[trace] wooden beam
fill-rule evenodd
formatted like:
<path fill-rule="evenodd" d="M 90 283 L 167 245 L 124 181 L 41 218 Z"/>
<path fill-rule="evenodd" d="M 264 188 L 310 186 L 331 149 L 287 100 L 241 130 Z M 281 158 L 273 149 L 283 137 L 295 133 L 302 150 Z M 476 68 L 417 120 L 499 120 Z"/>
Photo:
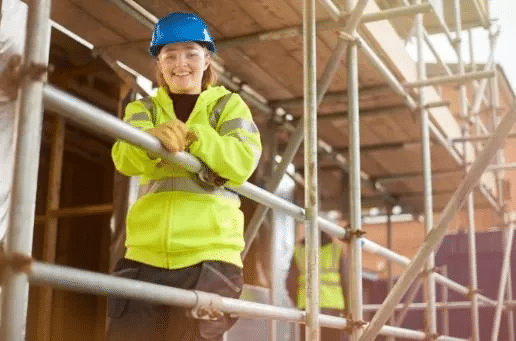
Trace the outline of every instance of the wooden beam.
<path fill-rule="evenodd" d="M 55 117 L 55 123 L 54 132 L 51 144 L 51 151 L 48 181 L 47 204 L 46 208 L 47 214 L 52 211 L 59 209 L 63 158 L 65 132 L 66 128 L 66 123 L 64 119 L 60 117 Z M 41 295 L 40 306 L 38 310 L 39 317 L 37 329 L 40 340 L 47 341 L 51 341 L 51 332 L 53 293 L 52 287 L 48 286 L 41 286 Z M 58 221 L 57 217 L 49 216 L 45 223 L 43 242 L 43 262 L 55 263 L 57 237 Z"/>
<path fill-rule="evenodd" d="M 36 223 L 44 223 L 49 220 L 55 218 L 69 218 L 101 214 L 105 214 L 113 212 L 113 204 L 100 204 L 98 205 L 94 205 L 78 207 L 57 209 L 49 211 L 45 216 L 40 215 L 36 217 Z"/>

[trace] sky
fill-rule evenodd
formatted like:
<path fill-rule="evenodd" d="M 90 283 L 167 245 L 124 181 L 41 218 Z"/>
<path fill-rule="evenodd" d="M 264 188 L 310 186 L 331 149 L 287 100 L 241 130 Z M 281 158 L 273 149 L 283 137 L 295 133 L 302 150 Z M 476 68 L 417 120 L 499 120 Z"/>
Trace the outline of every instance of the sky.
<path fill-rule="evenodd" d="M 516 91 L 516 64 L 515 60 L 516 56 L 516 1 L 512 0 L 490 0 L 491 16 L 494 18 L 498 18 L 496 24 L 500 25 L 501 32 L 495 53 L 495 60 L 503 66 L 505 72 L 511 83 L 512 88 Z"/>
<path fill-rule="evenodd" d="M 488 0 L 492 17 L 494 20 L 495 27 L 500 27 L 500 34 L 495 51 L 495 61 L 502 65 L 503 69 L 511 84 L 512 88 L 516 91 L 516 0 Z M 474 58 L 477 63 L 485 63 L 489 56 L 489 42 L 487 32 L 484 28 L 478 28 L 473 30 L 473 36 Z M 447 39 L 442 35 L 436 35 L 431 37 L 442 58 L 447 62 L 457 62 L 456 54 L 453 52 Z M 462 35 L 464 61 L 469 62 L 470 58 L 468 33 L 465 30 Z M 424 53 L 427 57 L 431 54 L 428 51 Z M 416 52 L 412 49 L 409 49 L 410 52 Z"/>

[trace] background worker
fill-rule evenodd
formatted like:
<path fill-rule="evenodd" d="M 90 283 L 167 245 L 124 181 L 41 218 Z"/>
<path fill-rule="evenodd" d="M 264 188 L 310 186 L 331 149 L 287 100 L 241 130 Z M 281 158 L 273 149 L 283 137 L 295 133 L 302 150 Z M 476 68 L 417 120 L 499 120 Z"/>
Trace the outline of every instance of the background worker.
<path fill-rule="evenodd" d="M 347 290 L 348 286 L 346 272 L 346 262 L 342 245 L 334 240 L 326 233 L 321 230 L 320 239 L 319 262 L 319 302 L 321 313 L 336 316 L 343 316 L 346 309 L 346 304 Z M 296 244 L 287 279 L 287 289 L 289 296 L 294 304 L 300 309 L 306 309 L 305 276 L 306 271 L 305 260 L 306 246 L 304 238 Z M 348 337 L 346 332 L 340 329 L 329 328 L 321 327 L 321 341 L 347 341 Z M 301 339 L 305 341 L 305 329 L 301 327 Z"/>
<path fill-rule="evenodd" d="M 149 51 L 155 59 L 159 87 L 157 95 L 132 102 L 126 107 L 124 121 L 157 137 L 165 149 L 171 152 L 187 151 L 203 162 L 211 170 L 199 176 L 189 173 L 181 167 L 168 162 L 124 141 L 117 141 L 111 150 L 116 169 L 129 176 L 139 175 L 141 180 L 141 195 L 128 212 L 126 227 L 126 255 L 115 266 L 115 275 L 185 289 L 192 289 L 216 293 L 226 297 L 239 298 L 243 282 L 241 252 L 244 246 L 243 231 L 243 216 L 238 195 L 219 186 L 225 183 L 235 186 L 241 185 L 251 176 L 258 162 L 261 152 L 260 136 L 249 109 L 238 94 L 232 94 L 222 86 L 213 86 L 215 78 L 211 63 L 211 54 L 215 52 L 215 46 L 203 20 L 194 14 L 175 12 L 164 17 L 155 25 Z M 226 315 L 210 320 L 188 318 L 185 309 L 152 304 L 137 300 L 111 298 L 108 303 L 108 312 L 111 319 L 106 340 L 222 340 L 223 334 L 236 321 Z"/>

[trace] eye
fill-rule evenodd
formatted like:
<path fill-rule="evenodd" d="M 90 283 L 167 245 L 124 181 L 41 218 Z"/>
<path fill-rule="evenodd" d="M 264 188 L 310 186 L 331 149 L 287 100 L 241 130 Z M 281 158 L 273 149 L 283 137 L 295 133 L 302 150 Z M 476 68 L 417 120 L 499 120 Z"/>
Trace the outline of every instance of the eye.
<path fill-rule="evenodd" d="M 197 51 L 191 51 L 187 53 L 187 57 L 190 58 L 195 58 L 199 56 L 199 52 Z"/>

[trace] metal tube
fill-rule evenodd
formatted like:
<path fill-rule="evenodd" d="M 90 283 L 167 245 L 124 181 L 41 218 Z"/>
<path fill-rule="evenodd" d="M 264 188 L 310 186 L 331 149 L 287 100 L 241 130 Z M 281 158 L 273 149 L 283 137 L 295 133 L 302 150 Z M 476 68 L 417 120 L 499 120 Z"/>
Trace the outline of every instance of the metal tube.
<path fill-rule="evenodd" d="M 51 285 L 60 289 L 97 294 L 141 299 L 149 302 L 188 308 L 194 307 L 198 300 L 195 292 L 161 285 L 123 278 L 82 270 L 37 262 L 33 262 L 28 276 L 31 283 Z M 292 309 L 228 298 L 222 296 L 220 310 L 227 313 L 233 313 L 245 316 L 254 316 L 264 318 L 271 318 L 294 322 L 304 322 L 304 312 L 296 309 Z M 322 325 L 333 328 L 343 328 L 347 323 L 345 319 L 327 315 L 320 315 Z"/>
<path fill-rule="evenodd" d="M 347 87 L 349 95 L 348 98 L 348 109 L 349 121 L 348 125 L 349 145 L 349 159 L 350 213 L 350 226 L 351 236 L 349 244 L 349 298 L 347 301 L 349 304 L 349 311 L 354 321 L 359 321 L 363 320 L 362 301 L 362 254 L 361 239 L 358 233 L 362 230 L 361 221 L 361 179 L 360 156 L 360 131 L 359 108 L 359 90 L 358 67 L 358 47 L 354 44 L 349 46 L 347 56 L 347 74 L 348 78 Z M 361 334 L 361 328 L 355 328 L 351 330 L 350 341 L 358 341 Z M 357 1 L 354 0 L 348 0 L 344 3 L 349 12 Z"/>
<path fill-rule="evenodd" d="M 392 206 L 388 205 L 386 207 L 387 222 L 386 227 L 386 245 L 389 250 L 392 250 L 393 235 L 392 216 Z M 387 288 L 389 292 L 392 288 L 394 281 L 392 267 L 392 261 L 388 259 L 387 264 Z M 389 325 L 395 325 L 395 314 L 392 315 L 389 320 Z M 387 337 L 387 341 L 396 341 L 392 336 L 388 338 Z"/>
<path fill-rule="evenodd" d="M 452 143 L 459 143 L 467 141 L 473 142 L 474 141 L 484 141 L 490 139 L 492 135 L 485 135 L 483 136 L 472 136 L 468 137 L 456 138 L 451 140 Z M 516 138 L 516 133 L 510 133 L 512 134 L 508 134 L 507 138 Z"/>
<path fill-rule="evenodd" d="M 363 15 L 359 23 L 364 23 L 382 20 L 398 17 L 404 15 L 410 15 L 429 12 L 432 8 L 431 3 L 424 3 L 422 4 L 417 4 L 406 6 L 402 6 L 383 10 L 376 13 L 371 13 Z"/>
<path fill-rule="evenodd" d="M 33 232 L 40 149 L 43 112 L 42 97 L 43 81 L 27 79 L 23 84 L 21 93 L 16 145 L 17 149 L 14 164 L 11 211 L 8 228 L 6 250 L 9 254 L 15 252 L 30 256 L 32 251 Z M 2 317 L 0 332 L 0 339 L 12 341 L 25 341 L 29 286 L 26 274 L 9 274 L 3 287 Z M 50 20 L 51 0 L 41 0 L 31 2 L 28 8 L 27 25 L 27 33 L 24 61 L 25 65 L 36 64 L 48 65 L 50 42 Z"/>
<path fill-rule="evenodd" d="M 302 142 L 304 135 L 303 124 L 298 124 L 282 156 L 281 161 L 270 180 L 266 185 L 266 189 L 272 193 L 276 190 L 288 166 L 293 159 Z M 317 106 L 320 105 L 338 68 L 348 42 L 344 39 L 340 39 L 338 44 L 328 62 L 322 75 L 316 92 L 317 100 Z M 258 232 L 260 226 L 268 211 L 268 207 L 264 206 L 259 206 L 253 214 L 249 223 L 244 237 L 245 243 L 245 248 L 242 254 L 243 259 L 247 254 L 251 245 Z M 346 25 L 344 32 L 351 34 L 359 23 L 354 19 L 353 25 Z M 364 11 L 365 3 L 362 7 L 357 7 L 354 12 L 356 19 Z M 342 236 L 341 232 L 336 234 Z M 322 140 L 318 143 L 324 143 Z"/>
<path fill-rule="evenodd" d="M 442 312 L 442 328 L 444 336 L 449 334 L 449 310 L 450 302 L 448 302 L 448 289 L 446 286 L 442 286 L 442 303 L 443 307 Z M 443 268 L 442 273 L 445 276 L 447 276 L 447 265 L 445 265 L 441 268 Z M 469 308 L 469 303 L 468 306 Z"/>
<path fill-rule="evenodd" d="M 472 192 L 468 195 L 467 202 L 468 228 L 468 255 L 470 276 L 471 299 L 472 303 L 471 310 L 471 320 L 472 340 L 477 341 L 480 339 L 479 322 L 479 306 L 477 294 L 478 283 L 477 278 L 476 247 L 475 228 L 474 195 Z"/>
<path fill-rule="evenodd" d="M 119 138 L 139 146 L 167 160 L 178 164 L 193 173 L 200 172 L 202 165 L 196 158 L 186 153 L 169 153 L 164 150 L 157 139 L 125 123 L 108 113 L 47 84 L 43 90 L 45 107 L 83 126 L 96 131 L 101 134 L 117 139 Z M 238 193 L 269 207 L 285 212 L 299 221 L 304 221 L 304 209 L 297 206 L 250 183 L 245 183 L 237 188 L 227 187 Z M 345 235 L 343 227 L 319 217 L 319 219 L 326 229 L 336 235 Z"/>
<path fill-rule="evenodd" d="M 288 27 L 260 32 L 236 37 L 217 40 L 215 42 L 218 47 L 223 46 L 239 46 L 245 44 L 291 38 L 302 35 L 302 24 Z M 430 3 L 423 3 L 425 4 L 411 6 L 394 8 L 382 10 L 378 12 L 365 14 L 360 17 L 359 24 L 361 24 L 388 19 L 401 16 L 428 12 L 431 8 Z M 342 24 L 332 19 L 318 21 L 316 24 L 316 32 L 322 32 L 330 30 L 337 30 L 341 28 Z"/>
<path fill-rule="evenodd" d="M 316 61 L 315 7 L 315 0 L 303 0 L 303 53 L 304 57 L 303 70 L 304 92 L 304 138 L 305 196 L 305 240 L 306 244 L 305 261 L 306 279 L 305 283 L 306 293 L 306 340 L 313 341 L 320 341 L 319 315 L 320 311 L 319 302 L 319 231 L 317 221 L 318 209 L 317 142 L 317 105 L 316 88 L 317 84 Z"/>
<path fill-rule="evenodd" d="M 514 229 L 515 225 L 514 220 L 515 216 L 514 213 L 510 215 L 509 228 L 505 235 L 505 243 L 504 254 L 500 278 L 498 293 L 497 305 L 493 322 L 493 327 L 491 337 L 491 341 L 497 341 L 498 339 L 500 325 L 504 298 L 508 275 L 510 270 L 510 259 L 514 236 Z"/>
<path fill-rule="evenodd" d="M 423 29 L 423 33 L 425 41 L 429 49 L 432 53 L 433 55 L 444 70 L 445 71 L 447 75 L 452 75 L 452 72 L 448 66 L 441 57 L 437 50 L 435 48 L 429 37 L 428 33 L 424 30 L 424 26 Z"/>
<path fill-rule="evenodd" d="M 26 275 L 32 284 L 49 285 L 61 289 L 96 294 L 140 299 L 154 303 L 187 308 L 192 308 L 197 304 L 199 295 L 205 295 L 201 292 L 192 291 L 129 279 L 122 278 L 68 267 L 37 262 L 32 262 Z M 301 310 L 281 307 L 218 296 L 214 294 L 205 293 L 207 297 L 214 298 L 211 302 L 220 303 L 217 308 L 226 313 L 232 313 L 241 316 L 252 316 L 301 323 L 305 322 L 305 312 Z M 379 332 L 384 335 L 392 335 L 419 340 L 423 340 L 425 336 L 423 332 L 416 332 L 406 329 L 386 326 Z M 341 317 L 321 314 L 319 318 L 321 326 L 342 329 L 347 326 L 348 320 Z"/>
<path fill-rule="evenodd" d="M 431 158 L 429 122 L 429 115 L 428 110 L 424 108 L 426 101 L 426 89 L 423 87 L 419 89 L 419 99 L 421 123 L 421 142 L 422 160 L 424 199 L 424 219 L 425 233 L 428 234 L 433 226 L 432 178 L 431 171 L 432 169 Z M 431 336 L 437 333 L 436 317 L 436 307 L 435 282 L 433 274 L 429 272 L 426 277 L 425 296 L 428 304 L 426 312 L 426 330 Z M 423 35 L 423 14 L 417 14 L 415 19 L 417 43 L 417 69 L 418 81 L 426 81 L 427 77 L 423 50 L 424 46 Z M 431 252 L 426 264 L 426 271 L 431 271 L 434 267 L 434 253 Z M 416 0 L 415 4 L 420 4 L 422 0 Z"/>
<path fill-rule="evenodd" d="M 323 5 L 334 20 L 337 21 L 340 19 L 341 15 L 340 11 L 339 10 L 332 0 L 319 0 L 319 2 Z"/>
<path fill-rule="evenodd" d="M 401 305 L 397 305 L 401 307 L 401 312 L 400 312 L 395 322 L 396 327 L 401 325 L 409 310 L 413 306 L 413 302 L 417 293 L 423 282 L 421 277 L 418 277 L 407 295 L 406 301 Z M 427 304 L 423 303 L 425 311 L 427 308 Z"/>
<path fill-rule="evenodd" d="M 497 73 L 497 75 L 490 80 L 491 96 L 491 109 L 492 107 L 491 115 L 493 123 L 493 128 L 497 126 L 499 122 L 498 114 L 499 98 Z M 500 206 L 504 207 L 505 202 L 502 178 L 504 173 L 499 171 L 495 173 L 498 189 L 498 198 Z M 514 326 L 514 314 L 511 308 L 507 313 L 509 338 L 510 341 L 514 341 L 515 337 Z M 512 275 L 509 269 L 507 279 L 507 300 L 512 302 Z M 497 151 L 496 158 L 496 165 L 501 166 L 504 159 L 504 150 L 502 148 Z M 498 35 L 490 35 L 492 49 L 494 49 L 494 41 Z M 516 168 L 516 164 L 512 164 L 515 168 Z"/>
<path fill-rule="evenodd" d="M 514 314 L 511 308 L 507 312 L 507 322 L 509 338 L 509 341 L 514 341 L 515 337 L 514 332 Z M 510 270 L 508 274 L 507 281 L 506 296 L 507 302 L 511 302 L 512 300 L 512 279 L 511 272 Z"/>
<path fill-rule="evenodd" d="M 494 155 L 494 153 L 500 146 L 516 120 L 516 103 L 511 108 L 510 112 L 503 118 L 500 124 L 497 128 L 493 137 L 481 153 L 473 164 L 470 170 L 446 206 L 441 215 L 437 224 L 427 236 L 425 241 L 420 248 L 385 300 L 383 306 L 376 314 L 371 322 L 366 328 L 360 340 L 365 341 L 373 340 L 376 335 L 391 313 L 394 307 L 399 301 L 410 284 L 417 275 L 418 272 L 431 252 L 438 244 L 450 222 L 463 203 L 466 196 L 473 188 Z"/>
<path fill-rule="evenodd" d="M 473 103 L 471 106 L 471 115 L 478 115 L 482 101 L 483 99 L 487 84 L 487 79 L 483 79 L 480 83 L 476 90 L 475 94 L 473 97 Z M 494 57 L 494 52 L 496 47 L 497 39 L 499 35 L 498 33 L 494 34 L 490 34 L 490 53 L 486 64 L 483 70 L 492 70 L 495 68 Z"/>
<path fill-rule="evenodd" d="M 358 26 L 361 20 L 363 12 L 369 0 L 351 0 L 350 4 L 353 4 L 353 7 L 349 6 L 347 7 L 349 15 L 346 19 L 346 24 L 344 28 L 344 32 L 354 32 Z"/>
<path fill-rule="evenodd" d="M 401 83 L 398 80 L 395 75 L 390 72 L 383 62 L 372 49 L 367 43 L 364 39 L 359 36 L 358 39 L 359 45 L 361 49 L 369 59 L 373 66 L 378 70 L 380 74 L 384 76 L 387 82 L 392 89 L 403 98 L 409 109 L 414 110 L 418 107 L 416 103 L 408 93 Z"/>
<path fill-rule="evenodd" d="M 440 274 L 434 274 L 436 281 L 440 284 L 445 286 L 459 293 L 461 293 L 466 296 L 470 293 L 470 289 L 467 287 L 463 286 L 444 276 Z M 493 300 L 483 295 L 479 294 L 477 294 L 478 299 L 482 301 L 483 303 L 488 305 L 495 306 L 496 304 L 497 303 Z"/>
<path fill-rule="evenodd" d="M 460 77 L 462 81 L 466 81 L 465 77 L 464 64 L 462 53 L 462 42 L 461 33 L 462 29 L 461 22 L 461 13 L 460 0 L 453 0 L 453 7 L 454 21 L 456 29 L 455 34 L 455 45 L 453 45 L 457 55 L 458 71 L 458 75 L 455 76 Z M 459 86 L 459 103 L 460 117 L 464 119 L 468 116 L 467 107 L 467 102 L 466 87 L 462 82 Z"/>
<path fill-rule="evenodd" d="M 417 87 L 421 87 L 435 85 L 439 85 L 451 83 L 457 83 L 462 84 L 469 81 L 476 79 L 489 78 L 494 76 L 494 71 L 478 71 L 476 72 L 470 72 L 462 75 L 442 76 L 435 77 L 424 80 L 408 83 L 403 84 L 409 88 Z"/>
<path fill-rule="evenodd" d="M 479 319 L 478 302 L 476 293 L 477 287 L 476 249 L 475 240 L 474 202 L 474 193 L 470 192 L 467 198 L 468 230 L 468 255 L 470 275 L 471 298 L 472 302 L 471 313 L 471 336 L 473 341 L 479 341 Z M 455 47 L 458 59 L 459 76 L 464 76 L 464 63 L 462 53 L 462 44 L 461 33 L 462 29 L 461 22 L 461 9 L 459 0 L 454 0 L 453 7 L 456 29 L 456 45 Z M 461 118 L 469 117 L 467 106 L 467 101 L 466 86 L 462 83 L 459 87 L 459 114 Z M 464 158 L 464 164 L 468 164 L 468 147 L 465 143 L 463 152 Z M 468 126 L 463 126 L 463 134 L 468 135 Z"/>
<path fill-rule="evenodd" d="M 394 74 L 390 71 L 376 54 L 362 38 L 358 37 L 359 45 L 374 67 L 386 78 L 387 82 L 391 88 L 403 98 L 409 109 L 413 110 L 417 109 L 417 105 L 398 80 Z M 459 153 L 454 147 L 450 145 L 448 140 L 430 120 L 429 127 L 434 136 L 441 145 L 448 151 L 450 155 L 458 164 L 462 164 L 462 158 Z M 489 201 L 495 210 L 500 211 L 500 208 L 486 189 L 481 186 L 480 189 L 481 194 Z"/>
<path fill-rule="evenodd" d="M 390 250 L 363 237 L 361 241 L 363 250 L 386 258 L 395 262 L 405 267 L 410 264 L 410 259 L 409 259 Z M 461 285 L 448 278 L 439 274 L 434 274 L 435 281 L 459 293 L 466 295 L 469 293 L 469 288 Z M 487 304 L 495 306 L 496 302 L 484 296 L 479 294 L 477 297 Z"/>
<path fill-rule="evenodd" d="M 470 309 L 471 305 L 471 301 L 463 301 L 447 302 L 441 301 L 443 302 L 436 302 L 436 307 L 444 311 L 448 309 L 452 310 L 465 310 Z M 411 303 L 407 305 L 407 303 L 401 303 L 396 305 L 395 310 L 400 310 L 400 317 L 404 310 L 412 310 L 419 311 L 426 310 L 427 305 L 426 302 L 418 302 L 416 303 Z M 375 311 L 381 308 L 382 304 L 365 304 L 363 307 L 365 311 Z M 496 307 L 495 306 L 480 303 L 479 307 L 493 309 Z M 446 332 L 442 332 L 442 334 L 449 334 Z M 407 295 L 411 294 L 410 290 Z"/>
<path fill-rule="evenodd" d="M 377 182 L 384 183 L 393 182 L 410 179 L 421 177 L 424 175 L 421 173 L 406 173 L 404 174 L 398 174 L 379 177 L 374 180 Z M 438 171 L 432 172 L 432 176 L 435 178 L 441 177 L 461 175 L 464 173 L 464 170 L 450 170 L 448 171 Z"/>

